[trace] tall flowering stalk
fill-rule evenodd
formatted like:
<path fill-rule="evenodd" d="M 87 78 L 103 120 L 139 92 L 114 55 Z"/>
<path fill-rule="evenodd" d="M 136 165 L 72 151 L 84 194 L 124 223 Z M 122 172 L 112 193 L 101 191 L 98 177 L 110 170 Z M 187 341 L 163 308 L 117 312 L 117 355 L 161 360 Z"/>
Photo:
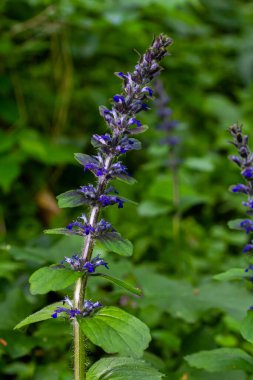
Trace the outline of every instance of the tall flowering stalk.
<path fill-rule="evenodd" d="M 244 183 L 240 183 L 231 187 L 231 191 L 234 193 L 240 193 L 244 194 L 247 198 L 247 200 L 242 202 L 246 209 L 247 218 L 236 223 L 235 227 L 245 230 L 246 234 L 250 234 L 253 230 L 253 222 L 252 218 L 253 212 L 253 154 L 249 146 L 248 141 L 248 136 L 242 133 L 242 127 L 237 124 L 233 124 L 229 129 L 229 131 L 233 139 L 234 140 L 230 142 L 237 148 L 238 156 L 234 155 L 228 156 L 232 161 L 239 166 Z M 243 253 L 249 253 L 249 254 L 253 252 L 253 239 L 252 241 L 243 248 Z M 253 271 L 253 266 L 251 263 L 245 270 L 246 273 Z M 251 274 L 250 278 L 253 278 Z"/>
<path fill-rule="evenodd" d="M 93 134 L 91 142 L 96 149 L 96 154 L 92 156 L 79 153 L 75 154 L 75 158 L 83 167 L 85 172 L 90 171 L 96 179 L 96 183 L 80 186 L 80 188 L 68 191 L 58 196 L 59 207 L 89 206 L 87 215 L 83 214 L 64 228 L 53 229 L 46 232 L 70 235 L 78 235 L 84 238 L 83 248 L 80 256 L 75 254 L 71 257 L 65 257 L 61 264 L 53 267 L 39 269 L 30 277 L 31 289 L 34 294 L 45 292 L 45 283 L 47 291 L 62 289 L 75 282 L 75 286 L 73 298 L 65 297 L 63 304 L 56 307 L 51 306 L 43 310 L 43 318 L 40 311 L 22 321 L 17 327 L 40 320 L 48 318 L 49 314 L 54 319 L 61 317 L 71 320 L 73 325 L 74 349 L 74 380 L 86 380 L 86 365 L 85 334 L 95 344 L 99 345 L 108 353 L 122 353 L 128 356 L 132 354 L 139 356 L 146 347 L 150 338 L 147 327 L 136 318 L 114 307 L 103 307 L 99 301 L 92 302 L 86 298 L 86 290 L 89 277 L 102 276 L 112 282 L 136 294 L 140 294 L 140 290 L 120 280 L 106 274 L 95 272 L 99 266 L 109 269 L 108 263 L 98 256 L 92 257 L 96 240 L 108 245 L 118 244 L 117 253 L 126 246 L 126 242 L 110 223 L 101 217 L 101 213 L 104 208 L 113 205 L 122 208 L 127 200 L 121 197 L 116 189 L 110 185 L 111 180 L 119 179 L 130 183 L 134 181 L 120 157 L 129 151 L 141 148 L 141 143 L 136 139 L 131 137 L 147 130 L 136 115 L 149 109 L 147 102 L 152 98 L 153 90 L 148 86 L 152 79 L 158 76 L 163 68 L 158 63 L 168 54 L 166 48 L 172 44 L 172 40 L 162 34 L 154 39 L 149 49 L 140 58 L 132 73 L 117 72 L 116 75 L 123 81 L 122 92 L 113 96 L 111 108 L 100 106 L 100 113 L 106 123 L 108 131 L 103 135 Z M 93 373 L 100 369 L 100 366 L 90 369 Z M 138 363 L 134 361 L 135 371 L 138 371 Z M 129 359 L 125 358 L 125 363 L 130 367 Z M 154 379 L 160 379 L 160 375 L 155 374 Z M 140 362 L 140 372 L 144 364 Z"/>
<path fill-rule="evenodd" d="M 172 118 L 173 111 L 169 106 L 170 99 L 166 92 L 163 84 L 161 80 L 157 79 L 155 82 L 154 89 L 156 98 L 155 101 L 156 111 L 159 122 L 156 128 L 164 133 L 164 137 L 160 141 L 161 144 L 168 146 L 168 158 L 166 162 L 166 166 L 170 168 L 172 174 L 172 178 L 173 204 L 175 211 L 172 221 L 173 225 L 173 232 L 175 239 L 176 243 L 178 243 L 180 230 L 180 217 L 179 206 L 180 202 L 179 181 L 179 171 L 178 171 L 181 161 L 178 156 L 178 147 L 180 143 L 180 138 L 174 133 L 178 126 L 178 121 Z"/>

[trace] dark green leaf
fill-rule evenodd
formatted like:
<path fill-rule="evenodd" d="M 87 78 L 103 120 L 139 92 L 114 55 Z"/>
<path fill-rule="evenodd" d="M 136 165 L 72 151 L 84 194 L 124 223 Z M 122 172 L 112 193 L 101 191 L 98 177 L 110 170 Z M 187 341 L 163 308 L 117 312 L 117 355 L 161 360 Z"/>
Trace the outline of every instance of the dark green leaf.
<path fill-rule="evenodd" d="M 245 269 L 239 268 L 232 268 L 227 271 L 219 274 L 218 274 L 212 277 L 216 280 L 223 281 L 237 280 L 249 277 L 245 271 Z"/>
<path fill-rule="evenodd" d="M 247 371 L 252 372 L 253 368 L 253 358 L 248 354 L 241 349 L 233 348 L 221 348 L 210 351 L 203 351 L 195 354 L 189 355 L 185 357 L 186 361 L 192 366 L 200 369 L 204 369 L 207 371 L 213 372 L 233 370 L 237 370 L 239 369 Z"/>
<path fill-rule="evenodd" d="M 108 250 L 123 256 L 131 256 L 133 252 L 133 247 L 132 243 L 128 240 L 121 237 L 120 234 L 111 232 L 105 235 L 101 235 L 101 236 L 97 238 L 96 244 L 99 246 L 100 245 Z"/>
<path fill-rule="evenodd" d="M 141 296 L 142 292 L 141 290 L 132 286 L 132 285 L 125 282 L 119 279 L 103 273 L 97 273 L 90 276 L 93 277 L 97 276 L 102 277 L 113 283 L 118 286 L 123 288 L 134 294 Z"/>
<path fill-rule="evenodd" d="M 141 357 L 144 351 L 147 347 L 151 338 L 148 327 L 138 319 L 130 314 L 116 307 L 104 307 L 91 317 L 80 319 L 79 320 L 80 325 L 84 333 L 92 342 L 94 344 L 102 348 L 106 353 L 118 353 L 122 355 L 137 357 Z"/>
<path fill-rule="evenodd" d="M 69 236 L 70 235 L 76 235 L 83 236 L 83 234 L 81 234 L 77 233 L 77 230 L 72 230 L 65 228 L 53 228 L 55 229 L 50 229 L 44 230 L 44 233 L 47 234 L 57 234 Z"/>
<path fill-rule="evenodd" d="M 240 331 L 242 335 L 248 342 L 253 343 L 253 311 L 249 310 L 251 311 L 248 311 L 247 315 L 243 320 L 241 326 Z"/>
<path fill-rule="evenodd" d="M 60 208 L 76 207 L 81 205 L 88 204 L 87 200 L 88 199 L 84 197 L 84 195 L 76 190 L 70 190 L 68 191 L 63 193 L 57 196 L 58 204 Z"/>
<path fill-rule="evenodd" d="M 240 228 L 240 223 L 245 219 L 234 219 L 236 220 L 231 220 L 227 223 L 229 228 L 231 229 L 242 230 L 244 229 L 241 226 Z"/>
<path fill-rule="evenodd" d="M 86 154 L 79 153 L 75 153 L 74 156 L 77 161 L 82 165 L 86 165 L 88 163 L 93 163 L 98 164 L 98 160 Z"/>
<path fill-rule="evenodd" d="M 44 294 L 50 291 L 55 291 L 63 289 L 73 284 L 78 278 L 82 276 L 81 272 L 74 271 L 70 269 L 62 268 L 49 267 L 41 268 L 32 274 L 29 280 L 30 284 L 30 290 L 32 294 Z"/>
<path fill-rule="evenodd" d="M 58 306 L 62 306 L 62 302 L 56 302 L 56 303 L 49 305 L 33 314 L 27 317 L 19 323 L 16 325 L 14 329 L 18 329 L 26 325 L 27 325 L 41 321 L 43 321 L 51 318 L 51 316 Z"/>
<path fill-rule="evenodd" d="M 126 357 L 113 357 L 109 358 L 100 359 L 99 361 L 92 365 L 87 374 L 87 380 L 131 380 L 135 379 L 142 380 L 160 380 L 163 375 L 145 361 Z"/>

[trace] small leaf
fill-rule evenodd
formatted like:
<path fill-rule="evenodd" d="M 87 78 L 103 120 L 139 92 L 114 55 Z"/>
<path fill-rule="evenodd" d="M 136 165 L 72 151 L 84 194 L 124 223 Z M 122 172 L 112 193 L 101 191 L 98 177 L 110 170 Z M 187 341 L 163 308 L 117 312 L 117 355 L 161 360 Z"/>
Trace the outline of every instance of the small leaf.
<path fill-rule="evenodd" d="M 136 179 L 129 175 L 123 174 L 119 174 L 115 177 L 120 180 L 121 180 L 121 181 L 131 185 L 136 183 L 137 182 Z"/>
<path fill-rule="evenodd" d="M 41 321 L 46 320 L 51 318 L 51 316 L 58 306 L 62 306 L 62 302 L 56 302 L 56 303 L 49 305 L 33 314 L 27 317 L 15 326 L 14 329 L 17 329 L 27 325 Z"/>
<path fill-rule="evenodd" d="M 253 313 L 250 309 L 250 311 L 248 311 L 247 315 L 243 320 L 241 326 L 240 331 L 242 335 L 248 342 L 253 343 Z"/>
<path fill-rule="evenodd" d="M 165 203 L 158 202 L 156 201 L 148 200 L 141 203 L 138 208 L 138 211 L 141 216 L 154 217 L 159 215 L 163 215 L 169 212 L 172 208 L 172 206 Z"/>
<path fill-rule="evenodd" d="M 132 293 L 137 295 L 140 296 L 142 295 L 142 293 L 141 289 L 136 288 L 132 286 L 132 285 L 125 282 L 119 279 L 103 273 L 98 273 L 91 275 L 91 277 L 95 276 L 102 277 L 115 284 L 116 285 L 125 289 Z"/>
<path fill-rule="evenodd" d="M 57 198 L 59 207 L 62 208 L 75 207 L 86 204 L 89 204 L 89 202 L 85 196 L 77 190 L 70 190 L 61 194 L 56 197 Z"/>
<path fill-rule="evenodd" d="M 82 272 L 77 272 L 70 269 L 64 268 L 59 269 L 54 267 L 43 267 L 38 270 L 31 275 L 29 281 L 31 285 L 30 290 L 33 295 L 38 294 L 45 294 L 51 291 L 55 291 L 59 290 L 64 289 L 74 283 L 77 279 L 83 275 Z"/>
<path fill-rule="evenodd" d="M 186 360 L 190 365 L 199 369 L 203 369 L 210 372 L 215 372 L 233 370 L 243 370 L 247 371 L 252 372 L 253 368 L 253 358 L 241 349 L 233 348 L 221 348 L 210 351 L 203 351 L 195 354 L 189 355 L 185 357 Z"/>
<path fill-rule="evenodd" d="M 231 229 L 242 230 L 244 229 L 241 226 L 240 228 L 240 223 L 246 219 L 234 219 L 236 220 L 231 220 L 227 223 L 229 228 Z"/>
<path fill-rule="evenodd" d="M 120 234 L 113 232 L 112 232 L 101 236 L 97 238 L 96 243 L 98 246 L 101 245 L 109 251 L 111 251 L 115 253 L 117 253 L 122 256 L 131 256 L 133 252 L 133 247 L 132 243 L 128 240 L 127 239 L 123 239 Z"/>
<path fill-rule="evenodd" d="M 138 134 L 146 132 L 149 128 L 148 125 L 142 125 L 142 126 L 130 129 L 129 130 L 130 134 L 135 135 L 133 134 Z"/>
<path fill-rule="evenodd" d="M 216 275 L 212 277 L 216 280 L 223 281 L 238 280 L 249 277 L 243 268 L 232 268 L 227 271 Z"/>
<path fill-rule="evenodd" d="M 65 228 L 56 228 L 52 229 L 48 229 L 43 231 L 45 234 L 52 234 L 69 235 L 79 235 L 81 234 L 77 234 L 77 231 L 73 229 L 74 230 L 72 230 Z"/>
<path fill-rule="evenodd" d="M 98 160 L 95 158 L 89 155 L 80 153 L 75 153 L 74 156 L 77 161 L 82 165 L 85 166 L 87 163 L 91 163 L 98 164 Z"/>
<path fill-rule="evenodd" d="M 79 319 L 79 323 L 84 333 L 92 343 L 102 348 L 106 353 L 118 353 L 122 355 L 137 357 L 141 357 L 143 355 L 143 351 L 147 348 L 150 340 L 151 339 L 148 327 L 138 319 L 130 314 L 116 307 L 104 307 L 91 317 L 87 318 Z"/>
<path fill-rule="evenodd" d="M 148 363 L 142 360 L 137 360 L 132 358 L 124 357 L 112 357 L 110 358 L 105 358 L 101 359 L 92 365 L 87 374 L 87 380 L 130 380 L 134 379 L 143 380 L 160 380 L 163 375 L 154 368 Z"/>

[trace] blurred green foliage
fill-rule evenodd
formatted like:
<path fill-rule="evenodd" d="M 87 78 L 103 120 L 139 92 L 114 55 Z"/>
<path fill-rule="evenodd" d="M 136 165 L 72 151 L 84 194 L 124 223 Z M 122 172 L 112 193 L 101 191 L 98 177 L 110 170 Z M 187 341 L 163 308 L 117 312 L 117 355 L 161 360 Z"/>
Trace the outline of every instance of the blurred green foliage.
<path fill-rule="evenodd" d="M 0 253 L 0 368 L 1 378 L 21 380 L 71 380 L 71 335 L 67 324 L 57 320 L 33 325 L 23 332 L 13 331 L 13 327 L 23 318 L 50 303 L 61 300 L 65 293 L 34 296 L 29 292 L 28 279 L 32 272 L 42 266 L 57 262 L 80 249 L 80 241 L 66 237 L 56 239 L 42 234 L 43 229 L 62 227 L 78 214 L 77 210 L 58 210 L 55 195 L 93 180 L 74 161 L 73 152 L 92 152 L 89 142 L 92 133 L 101 133 L 105 127 L 98 113 L 99 104 L 108 105 L 108 99 L 118 92 L 121 84 L 113 73 L 117 71 L 131 71 L 138 56 L 136 52 L 143 52 L 151 41 L 153 34 L 166 33 L 174 39 L 171 54 L 163 63 L 165 70 L 161 76 L 170 95 L 175 118 L 180 121 L 179 133 L 182 139 L 180 176 L 180 218 L 176 219 L 172 193 L 173 180 L 169 169 L 163 164 L 169 152 L 158 144 L 161 133 L 154 130 L 157 123 L 154 108 L 140 118 L 151 127 L 141 138 L 144 149 L 126 157 L 129 170 L 138 181 L 134 186 L 116 185 L 122 196 L 139 202 L 138 208 L 128 203 L 122 211 L 111 207 L 106 216 L 125 238 L 130 239 L 134 245 L 133 261 L 112 254 L 108 258 L 112 274 L 144 289 L 144 298 L 136 299 L 102 280 L 90 282 L 89 296 L 101 300 L 104 305 L 119 305 L 139 317 L 150 326 L 153 340 L 144 359 L 166 374 L 169 380 L 248 380 L 253 378 L 245 372 L 209 373 L 199 369 L 191 369 L 182 357 L 195 352 L 226 347 L 241 348 L 252 354 L 253 344 L 244 341 L 240 333 L 239 324 L 251 302 L 251 286 L 243 282 L 225 283 L 212 280 L 213 275 L 234 267 L 244 267 L 245 260 L 240 253 L 245 239 L 244 233 L 227 230 L 227 221 L 243 215 L 240 198 L 230 195 L 226 188 L 240 180 L 239 173 L 226 156 L 234 150 L 228 144 L 227 127 L 238 120 L 249 134 L 253 123 L 253 3 L 246 0 L 56 0 L 7 0 L 0 3 L 0 124 L 0 190 L 1 194 L 0 219 L 1 248 Z M 102 353 L 89 345 L 90 362 L 101 357 Z"/>

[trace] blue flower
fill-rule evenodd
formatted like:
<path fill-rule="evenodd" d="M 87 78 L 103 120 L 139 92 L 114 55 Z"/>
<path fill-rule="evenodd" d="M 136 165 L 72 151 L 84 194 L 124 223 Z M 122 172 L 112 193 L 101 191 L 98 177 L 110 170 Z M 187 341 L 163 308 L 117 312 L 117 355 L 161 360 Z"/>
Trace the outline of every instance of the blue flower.
<path fill-rule="evenodd" d="M 73 230 L 73 229 L 78 233 L 76 234 L 83 235 L 88 235 L 95 232 L 95 230 L 92 226 L 87 223 L 83 223 L 78 221 L 75 221 L 66 226 L 66 228 L 69 230 Z M 82 218 L 81 216 L 80 218 Z"/>
<path fill-rule="evenodd" d="M 89 315 L 98 308 L 102 307 L 102 304 L 98 301 L 94 303 L 90 301 L 86 300 L 84 300 L 83 306 L 83 310 L 79 310 L 79 309 L 73 307 L 73 305 L 72 301 L 70 301 L 68 297 L 65 297 L 63 304 L 67 302 L 69 304 L 70 308 L 61 307 L 57 307 L 53 314 L 50 316 L 55 319 L 58 317 L 58 314 L 63 313 L 71 319 L 77 317 L 75 316 L 80 316 L 84 317 Z"/>
<path fill-rule="evenodd" d="M 83 303 L 84 308 L 84 312 L 82 314 L 83 316 L 87 316 L 91 314 L 92 312 L 98 308 L 102 307 L 102 304 L 99 302 L 98 301 L 94 303 L 88 300 L 84 300 L 84 305 Z"/>
<path fill-rule="evenodd" d="M 152 89 L 146 86 L 146 88 L 145 86 L 142 90 L 142 92 L 144 92 L 148 93 L 151 98 L 153 94 L 153 93 Z"/>
<path fill-rule="evenodd" d="M 249 188 L 249 187 L 243 184 L 237 184 L 239 185 L 235 185 L 231 187 L 232 192 L 237 193 L 237 192 L 240 193 L 248 194 L 250 189 Z"/>
<path fill-rule="evenodd" d="M 123 208 L 123 206 L 124 200 L 118 197 L 110 195 L 106 195 L 104 194 L 99 197 L 99 201 L 100 201 L 103 207 L 110 206 L 108 205 L 118 204 L 118 208 Z"/>
<path fill-rule="evenodd" d="M 245 229 L 245 230 L 247 234 L 251 232 L 252 230 L 253 232 L 253 221 L 249 219 L 247 219 L 243 221 L 239 224 L 241 228 Z"/>
<path fill-rule="evenodd" d="M 65 313 L 70 317 L 68 318 L 73 318 L 77 315 L 81 315 L 81 312 L 77 309 L 69 309 L 62 307 L 57 307 L 57 308 L 53 314 L 52 315 L 51 314 L 52 318 L 56 318 L 59 316 L 57 315 L 61 313 Z"/>
<path fill-rule="evenodd" d="M 243 251 L 241 252 L 246 253 L 250 251 L 253 251 L 253 244 L 247 244 L 243 249 Z"/>
<path fill-rule="evenodd" d="M 83 267 L 83 268 L 87 270 L 88 273 L 93 273 L 98 266 L 103 266 L 108 269 L 109 269 L 108 263 L 101 259 L 99 255 L 97 256 L 90 261 L 92 262 L 86 262 Z"/>
<path fill-rule="evenodd" d="M 250 168 L 246 168 L 246 169 L 242 171 L 242 175 L 247 179 L 252 179 L 253 175 L 253 169 L 251 166 Z"/>
<path fill-rule="evenodd" d="M 125 97 L 121 95 L 115 95 L 114 97 L 113 95 L 113 100 L 117 103 L 124 103 L 125 101 Z"/>
<path fill-rule="evenodd" d="M 131 125 L 136 124 L 137 127 L 141 127 L 142 125 L 140 121 L 134 118 L 130 118 L 128 122 L 128 125 Z"/>

